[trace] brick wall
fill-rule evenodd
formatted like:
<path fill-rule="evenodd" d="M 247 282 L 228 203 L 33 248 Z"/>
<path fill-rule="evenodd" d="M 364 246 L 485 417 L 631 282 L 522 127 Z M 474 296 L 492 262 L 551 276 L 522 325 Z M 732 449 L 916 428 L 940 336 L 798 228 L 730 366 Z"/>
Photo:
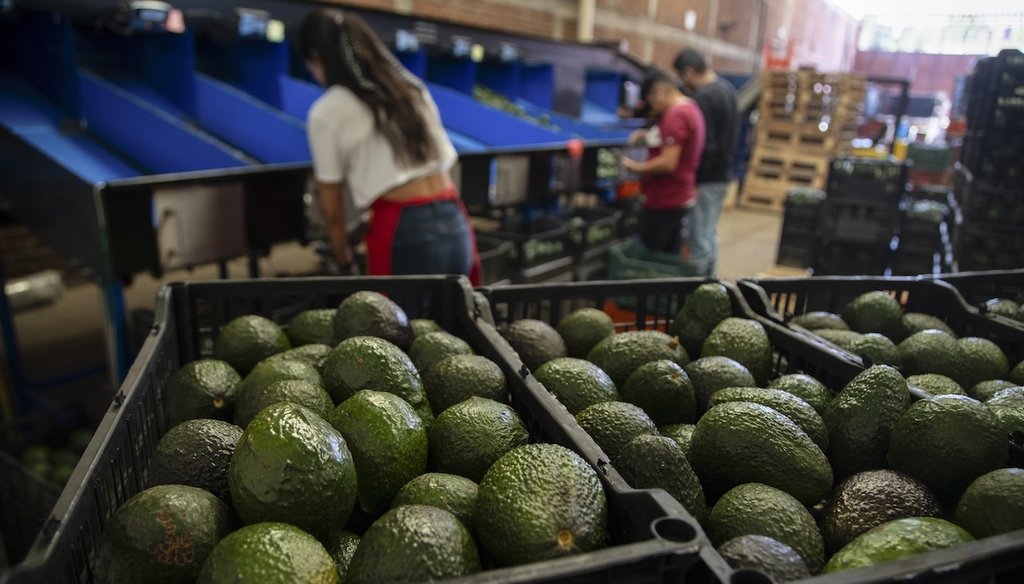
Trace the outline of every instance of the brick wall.
<path fill-rule="evenodd" d="M 597 0 L 595 39 L 604 42 L 626 41 L 630 53 L 642 61 L 669 68 L 678 50 L 693 45 L 706 53 L 715 69 L 731 73 L 751 73 L 761 67 L 764 41 L 779 38 L 792 41 L 794 48 L 794 65 L 812 65 L 824 70 L 838 71 L 852 68 L 855 52 L 857 23 L 828 0 Z M 338 0 L 338 3 L 387 10 L 508 32 L 564 40 L 576 40 L 577 0 Z M 686 16 L 691 10 L 695 16 L 692 30 L 685 30 Z"/>

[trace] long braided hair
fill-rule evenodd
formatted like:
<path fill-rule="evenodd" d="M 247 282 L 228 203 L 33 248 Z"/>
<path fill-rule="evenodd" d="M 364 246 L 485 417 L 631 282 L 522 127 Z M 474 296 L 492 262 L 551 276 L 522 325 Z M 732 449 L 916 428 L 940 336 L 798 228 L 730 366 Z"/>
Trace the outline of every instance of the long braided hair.
<path fill-rule="evenodd" d="M 355 14 L 333 9 L 320 9 L 308 14 L 301 25 L 299 43 L 302 56 L 307 59 L 316 58 L 322 63 L 328 86 L 339 85 L 352 91 L 372 112 L 376 126 L 390 144 L 399 161 L 406 164 L 421 164 L 437 155 L 437 146 L 431 136 L 424 116 L 425 104 L 422 84 L 397 60 L 365 22 Z"/>

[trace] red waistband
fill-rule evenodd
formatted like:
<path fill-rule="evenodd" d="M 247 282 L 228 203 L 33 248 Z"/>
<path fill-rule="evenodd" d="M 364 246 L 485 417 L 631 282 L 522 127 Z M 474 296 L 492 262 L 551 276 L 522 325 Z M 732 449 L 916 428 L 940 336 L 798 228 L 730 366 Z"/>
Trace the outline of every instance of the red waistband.
<path fill-rule="evenodd" d="M 371 206 L 372 209 L 377 210 L 387 208 L 400 208 L 412 206 L 423 205 L 437 201 L 443 201 L 460 200 L 459 192 L 455 186 L 451 186 L 435 194 L 398 201 L 388 200 L 381 198 L 377 199 Z"/>

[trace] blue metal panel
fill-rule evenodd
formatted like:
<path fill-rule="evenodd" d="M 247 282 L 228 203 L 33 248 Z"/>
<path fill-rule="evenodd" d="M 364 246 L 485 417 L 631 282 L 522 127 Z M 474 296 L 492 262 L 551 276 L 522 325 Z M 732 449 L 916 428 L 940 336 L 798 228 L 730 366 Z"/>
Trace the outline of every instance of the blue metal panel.
<path fill-rule="evenodd" d="M 80 71 L 81 90 L 86 120 L 92 132 L 152 172 L 166 173 L 236 167 L 248 165 L 243 157 L 228 150 L 207 136 L 197 133 L 179 120 L 89 73 Z"/>
<path fill-rule="evenodd" d="M 554 106 L 554 69 L 552 64 L 525 64 L 522 69 L 519 92 L 518 97 L 544 110 L 552 110 Z"/>
<path fill-rule="evenodd" d="M 197 44 L 201 60 L 208 66 L 203 70 L 208 70 L 216 77 L 231 84 L 278 109 L 283 109 L 281 88 L 278 77 L 289 72 L 289 49 L 287 43 L 277 43 L 256 39 L 243 39 L 226 46 L 217 44 L 211 41 L 202 39 Z"/>
<path fill-rule="evenodd" d="M 535 117 L 547 116 L 551 123 L 558 127 L 561 131 L 566 132 L 587 140 L 619 140 L 624 141 L 628 139 L 631 130 L 624 128 L 604 125 L 600 126 L 588 124 L 578 119 L 542 109 L 524 100 L 520 99 L 515 102 L 525 109 L 528 114 Z"/>
<path fill-rule="evenodd" d="M 590 106 L 590 114 L 608 113 L 613 115 L 617 112 L 620 101 L 620 94 L 626 78 L 623 74 L 612 71 L 591 69 L 587 71 L 584 98 L 584 114 L 587 115 L 586 107 Z"/>
<path fill-rule="evenodd" d="M 180 119 L 187 119 L 196 117 L 196 112 L 183 110 L 177 103 L 140 78 L 119 74 L 104 74 L 103 79 L 107 82 L 112 84 L 154 107 L 158 108 L 171 115 Z"/>
<path fill-rule="evenodd" d="M 451 130 L 447 130 L 447 133 L 453 145 L 458 153 L 467 153 L 480 152 L 486 150 L 486 145 L 479 141 L 458 133 Z"/>
<path fill-rule="evenodd" d="M 207 130 L 265 163 L 307 162 L 311 160 L 305 128 L 303 123 L 266 105 L 231 87 L 201 74 L 196 74 L 197 103 L 199 108 L 198 121 Z"/>
<path fill-rule="evenodd" d="M 427 78 L 430 82 L 471 95 L 476 82 L 476 76 L 477 64 L 466 57 L 459 59 L 449 56 L 429 57 L 427 67 Z"/>
<path fill-rule="evenodd" d="M 141 174 L 129 165 L 101 147 L 86 135 L 65 134 L 60 128 L 63 112 L 20 79 L 6 74 L 0 74 L 0 124 L 8 128 L 27 142 L 79 177 L 85 182 L 92 184 L 136 176 Z"/>
<path fill-rule="evenodd" d="M 282 105 L 281 109 L 286 113 L 299 120 L 306 121 L 309 110 L 317 99 L 323 94 L 324 90 L 321 86 L 302 80 L 296 79 L 287 75 L 280 75 L 279 81 Z"/>
<path fill-rule="evenodd" d="M 478 66 L 477 77 L 479 83 L 511 99 L 515 99 L 520 96 L 522 66 L 521 62 L 504 63 L 499 61 L 485 61 Z"/>
<path fill-rule="evenodd" d="M 492 147 L 502 147 L 552 145 L 563 144 L 573 136 L 551 131 L 480 104 L 472 97 L 444 87 L 428 84 L 429 89 L 439 109 L 445 128 L 472 138 Z"/>
<path fill-rule="evenodd" d="M 396 57 L 408 70 L 421 79 L 425 79 L 427 74 L 427 57 L 425 49 L 420 49 L 416 51 L 408 51 L 396 53 Z"/>
<path fill-rule="evenodd" d="M 195 61 L 192 36 L 188 34 L 178 34 L 161 33 L 157 34 L 136 34 L 126 39 L 128 46 L 126 55 L 131 71 L 144 80 L 153 88 L 190 117 L 194 117 L 197 113 L 194 82 Z"/>
<path fill-rule="evenodd" d="M 74 35 L 68 18 L 53 14 L 23 13 L 18 19 L 0 20 L 0 59 L 6 68 L 17 72 L 43 94 L 49 97 L 65 115 L 78 119 L 83 116 L 77 76 Z"/>

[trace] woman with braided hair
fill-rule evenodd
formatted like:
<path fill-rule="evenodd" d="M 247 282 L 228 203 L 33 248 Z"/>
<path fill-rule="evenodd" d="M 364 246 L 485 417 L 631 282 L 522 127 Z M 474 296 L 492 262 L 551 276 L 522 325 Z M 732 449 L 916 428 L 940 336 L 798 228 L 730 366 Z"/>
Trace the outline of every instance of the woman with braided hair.
<path fill-rule="evenodd" d="M 398 62 L 373 31 L 356 15 L 334 9 L 319 9 L 306 17 L 300 29 L 299 48 L 313 77 L 327 89 L 308 113 L 308 131 L 314 166 L 329 237 L 336 260 L 345 269 L 352 263 L 346 214 L 345 196 L 357 212 L 373 211 L 366 237 L 369 275 L 410 274 L 466 274 L 477 284 L 479 267 L 474 236 L 464 207 L 449 174 L 458 157 L 442 125 L 437 108 L 425 86 Z"/>

